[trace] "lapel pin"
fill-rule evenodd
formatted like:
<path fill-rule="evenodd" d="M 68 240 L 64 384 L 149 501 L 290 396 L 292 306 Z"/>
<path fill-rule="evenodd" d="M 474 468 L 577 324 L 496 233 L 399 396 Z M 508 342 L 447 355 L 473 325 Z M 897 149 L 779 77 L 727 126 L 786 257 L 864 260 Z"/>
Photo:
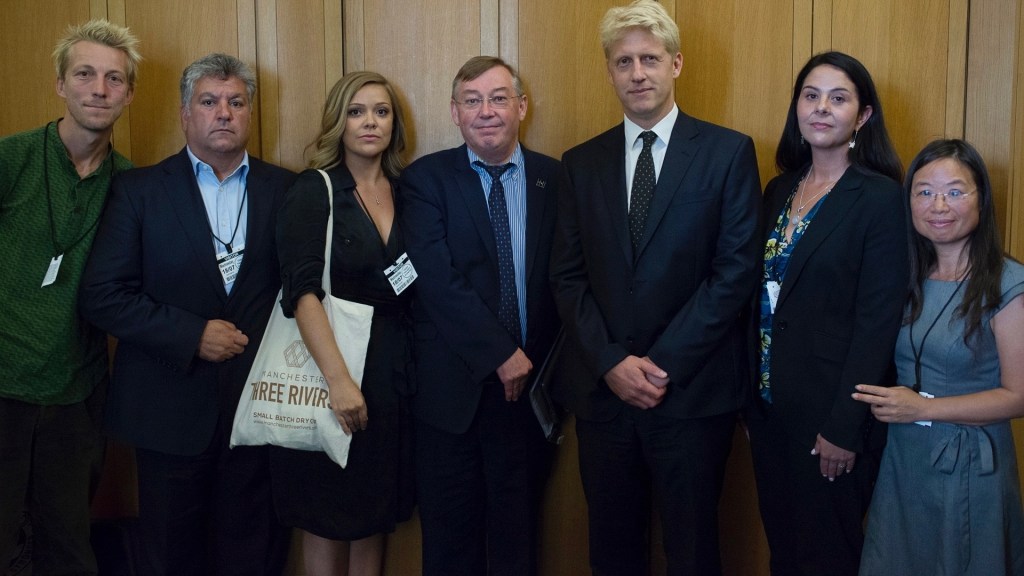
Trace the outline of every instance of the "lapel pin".
<path fill-rule="evenodd" d="M 546 181 L 539 178 L 536 182 L 536 186 L 542 189 L 544 189 L 546 185 Z"/>

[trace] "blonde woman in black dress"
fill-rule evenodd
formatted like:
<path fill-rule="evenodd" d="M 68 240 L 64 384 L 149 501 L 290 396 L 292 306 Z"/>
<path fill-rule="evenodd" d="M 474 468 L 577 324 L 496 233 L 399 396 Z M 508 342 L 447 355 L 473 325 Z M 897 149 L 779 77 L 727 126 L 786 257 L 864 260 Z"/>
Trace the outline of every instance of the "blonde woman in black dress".
<path fill-rule="evenodd" d="M 286 315 L 294 315 L 306 345 L 328 383 L 330 407 L 352 441 L 348 462 L 344 470 L 322 453 L 277 448 L 272 451 L 271 465 L 275 506 L 283 523 L 303 530 L 303 549 L 307 575 L 375 575 L 381 573 L 384 536 L 412 512 L 407 403 L 409 353 L 406 316 L 412 288 L 396 293 L 384 272 L 405 253 L 397 212 L 396 180 L 403 165 L 400 155 L 405 146 L 405 131 L 400 104 L 388 80 L 373 72 L 353 72 L 340 79 L 331 90 L 324 110 L 321 132 L 311 147 L 310 169 L 300 175 L 286 197 L 279 215 L 277 234 L 283 289 L 282 307 Z M 333 295 L 375 307 L 362 383 L 354 382 L 336 343 L 321 302 L 327 218 L 332 209 L 335 215 L 330 271 Z M 334 192 L 333 206 L 329 206 L 326 184 L 316 169 L 327 170 Z"/>

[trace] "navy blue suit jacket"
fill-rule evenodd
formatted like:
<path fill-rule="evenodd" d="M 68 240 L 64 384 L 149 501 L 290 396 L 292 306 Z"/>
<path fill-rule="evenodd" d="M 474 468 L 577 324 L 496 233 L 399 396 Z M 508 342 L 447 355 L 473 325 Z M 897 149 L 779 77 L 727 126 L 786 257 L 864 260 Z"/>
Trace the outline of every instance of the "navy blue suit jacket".
<path fill-rule="evenodd" d="M 413 310 L 418 391 L 413 404 L 414 414 L 421 420 L 437 428 L 458 434 L 469 429 L 481 397 L 481 383 L 513 354 L 518 346 L 498 320 L 499 285 L 496 247 L 481 179 L 469 163 L 466 145 L 422 157 L 403 171 L 400 189 L 404 199 L 403 224 L 409 256 L 418 274 Z M 527 336 L 524 351 L 536 368 L 540 367 L 559 325 L 548 282 L 548 264 L 555 221 L 558 162 L 552 158 L 524 149 L 527 207 L 525 250 L 526 270 Z M 524 393 L 519 401 L 529 401 Z"/>
<path fill-rule="evenodd" d="M 230 296 L 225 290 L 216 260 L 207 214 L 189 158 L 184 150 L 156 165 L 127 171 L 114 180 L 106 210 L 84 273 L 80 297 L 84 317 L 118 339 L 105 416 L 106 425 L 113 435 L 135 446 L 171 454 L 197 455 L 209 445 L 220 412 L 231 418 L 281 285 L 274 236 L 274 222 L 279 204 L 295 174 L 251 157 L 247 181 L 247 228 L 244 259 Z M 208 319 L 228 320 L 250 338 L 243 353 L 223 363 L 210 363 L 197 357 L 198 345 Z"/>
<path fill-rule="evenodd" d="M 744 402 L 748 368 L 743 321 L 756 283 L 760 187 L 753 143 L 748 136 L 678 113 L 650 207 L 644 234 L 634 254 L 629 232 L 625 174 L 625 140 L 623 123 L 564 153 L 564 174 L 559 193 L 558 218 L 550 272 L 558 308 L 568 335 L 555 397 L 585 420 L 610 421 L 625 405 L 603 382 L 603 375 L 629 355 L 648 356 L 670 376 L 670 389 L 656 410 L 675 418 L 692 418 L 718 415 L 740 408 Z"/>

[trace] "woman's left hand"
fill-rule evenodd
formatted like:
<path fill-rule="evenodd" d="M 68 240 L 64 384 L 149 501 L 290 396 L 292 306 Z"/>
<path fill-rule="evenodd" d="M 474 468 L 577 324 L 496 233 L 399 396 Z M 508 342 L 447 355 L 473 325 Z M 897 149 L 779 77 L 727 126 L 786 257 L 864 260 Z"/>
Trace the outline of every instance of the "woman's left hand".
<path fill-rule="evenodd" d="M 930 419 L 922 415 L 923 403 L 928 401 L 911 389 L 904 386 L 890 387 L 884 387 L 861 384 L 855 386 L 857 392 L 852 394 L 853 399 L 870 404 L 872 413 L 879 421 L 890 423 L 906 423 Z"/>
<path fill-rule="evenodd" d="M 812 455 L 818 455 L 820 470 L 823 477 L 827 477 L 829 481 L 834 481 L 836 477 L 844 473 L 848 473 L 852 472 L 856 461 L 856 453 L 837 446 L 831 443 L 818 434 L 816 440 L 814 448 L 811 452 Z"/>

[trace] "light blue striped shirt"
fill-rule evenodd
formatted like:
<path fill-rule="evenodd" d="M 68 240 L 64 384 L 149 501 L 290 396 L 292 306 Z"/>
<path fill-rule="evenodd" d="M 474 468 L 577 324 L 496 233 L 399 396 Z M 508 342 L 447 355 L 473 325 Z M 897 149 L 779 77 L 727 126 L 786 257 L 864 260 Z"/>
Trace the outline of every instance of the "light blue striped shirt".
<path fill-rule="evenodd" d="M 526 342 L 527 331 L 525 265 L 525 247 L 527 208 L 525 165 L 521 147 L 518 143 L 508 162 L 514 164 L 500 177 L 504 188 L 509 219 L 510 235 L 513 257 L 515 280 L 522 334 L 522 342 Z M 475 161 L 485 162 L 467 146 L 470 164 L 479 175 L 486 202 L 489 198 L 491 183 L 491 176 L 485 169 L 474 164 Z"/>
<path fill-rule="evenodd" d="M 190 149 L 186 148 L 203 199 L 212 236 L 211 240 L 216 254 L 226 253 L 226 244 L 231 243 L 233 251 L 245 246 L 247 221 L 246 183 L 249 166 L 249 158 L 246 152 L 240 165 L 230 174 L 222 180 L 218 179 L 212 167 L 195 156 Z M 225 291 L 230 294 L 234 282 L 225 283 Z M 238 262 L 239 267 L 244 257 L 244 253 Z"/>

